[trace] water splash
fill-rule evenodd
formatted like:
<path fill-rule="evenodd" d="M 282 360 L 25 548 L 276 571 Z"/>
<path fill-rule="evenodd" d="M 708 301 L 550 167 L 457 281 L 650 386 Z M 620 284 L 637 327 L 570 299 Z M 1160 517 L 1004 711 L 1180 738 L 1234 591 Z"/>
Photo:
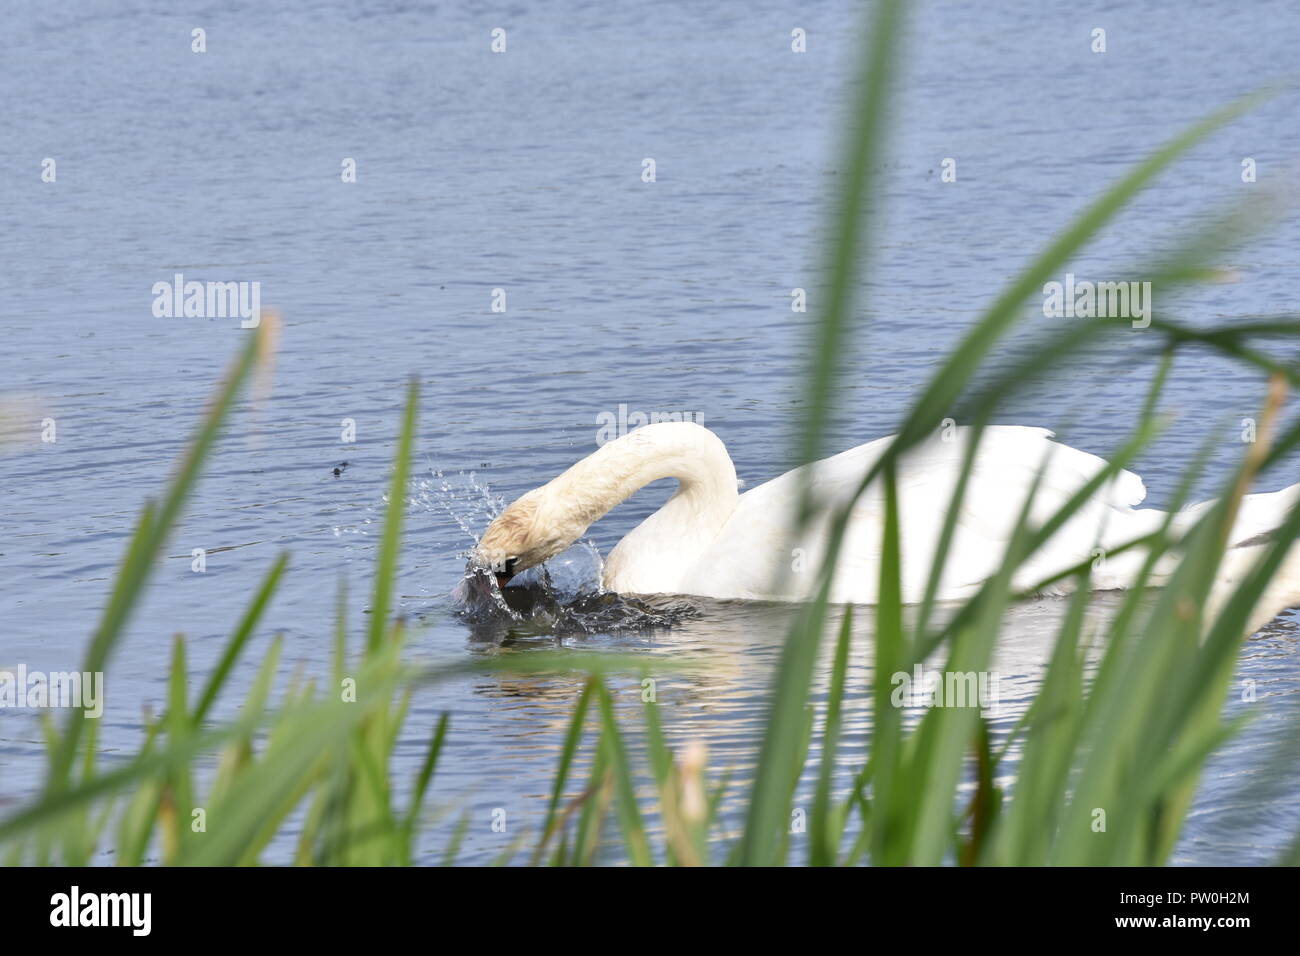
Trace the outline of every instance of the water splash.
<path fill-rule="evenodd" d="M 479 535 L 474 528 L 485 528 L 506 506 L 504 499 L 492 493 L 487 485 L 478 482 L 476 471 L 458 472 L 450 477 L 441 469 L 430 464 L 429 477 L 414 479 L 410 500 L 411 506 L 431 512 L 446 514 L 470 542 L 469 548 L 478 542 Z"/>
<path fill-rule="evenodd" d="M 699 605 L 679 596 L 626 597 L 602 589 L 603 560 L 595 544 L 586 537 L 541 566 L 520 572 L 503 591 L 486 575 L 477 578 L 467 572 L 450 595 L 457 616 L 470 626 L 473 639 L 499 642 L 511 636 L 571 636 L 668 629 L 700 615 Z M 474 471 L 449 474 L 431 464 L 428 476 L 413 480 L 410 498 L 412 507 L 447 517 L 459 532 L 454 541 L 437 541 L 463 563 L 484 530 L 508 503 L 479 481 Z"/>
<path fill-rule="evenodd" d="M 521 573 L 504 589 L 498 589 L 486 575 L 476 588 L 468 583 L 459 592 L 458 616 L 470 625 L 475 640 L 497 640 L 510 636 L 551 634 L 557 637 L 666 629 L 699 616 L 699 607 L 681 596 L 628 597 L 601 589 L 602 558 L 593 543 L 585 539 L 541 566 Z"/>

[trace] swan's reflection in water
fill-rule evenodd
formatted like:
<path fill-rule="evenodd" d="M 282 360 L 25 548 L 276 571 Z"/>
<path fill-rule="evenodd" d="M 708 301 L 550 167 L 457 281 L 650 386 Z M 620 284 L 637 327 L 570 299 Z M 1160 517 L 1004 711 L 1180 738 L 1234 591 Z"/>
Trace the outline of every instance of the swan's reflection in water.
<path fill-rule="evenodd" d="M 783 643 L 799 608 L 791 605 L 680 598 L 633 599 L 590 592 L 559 594 L 551 582 L 535 581 L 507 589 L 497 606 L 464 617 L 471 653 L 483 655 L 525 654 L 537 649 L 611 652 L 634 660 L 643 673 L 620 671 L 607 677 L 625 741 L 640 772 L 650 827 L 656 826 L 643 734 L 643 696 L 651 679 L 670 747 L 677 751 L 691 740 L 708 746 L 710 783 L 729 778 L 729 796 L 721 807 L 725 828 L 735 834 L 742 820 L 743 794 L 754 769 L 766 719 L 768 697 Z M 434 798 L 469 816 L 463 861 L 488 862 L 528 828 L 527 848 L 539 832 L 564 739 L 587 675 L 577 670 L 558 674 L 479 674 L 446 693 L 454 722 Z M 1286 735 L 1295 688 L 1285 669 L 1295 646 L 1295 625 L 1284 618 L 1247 642 L 1241 665 L 1243 679 L 1257 680 L 1259 720 L 1215 758 L 1188 824 L 1176 862 L 1262 862 L 1271 858 L 1268 847 L 1282 848 L 1300 823 L 1284 805 L 1227 819 L 1228 811 L 1252 805 L 1240 796 L 1240 781 L 1295 791 L 1295 763 L 1274 760 L 1275 744 Z M 995 698 L 986 713 L 998 743 L 1014 727 L 1040 686 L 1067 604 L 1065 600 L 1044 597 L 1010 609 L 1000 635 L 993 668 Z M 837 782 L 844 793 L 869 752 L 874 609 L 855 608 Z M 828 692 L 830 645 L 845 609 L 834 608 L 810 696 L 819 733 Z M 595 720 L 589 716 L 590 733 L 565 788 L 574 795 L 585 785 L 595 740 Z M 817 735 L 794 805 L 809 806 L 820 755 Z M 1095 593 L 1089 625 L 1101 625 L 1124 597 L 1120 593 Z M 1000 771 L 1009 783 L 1020 754 L 1013 744 Z M 1228 821 L 1250 835 L 1236 843 L 1221 834 Z M 925 712 L 922 704 L 905 707 L 905 722 L 913 727 Z M 943 669 L 947 652 L 924 662 L 930 672 Z M 434 853 L 447 833 L 434 829 L 428 846 Z M 1101 656 L 1095 643 L 1087 653 L 1090 666 Z M 617 826 L 611 819 L 608 840 L 617 842 Z M 1287 693 L 1269 694 L 1269 680 Z M 491 827 L 504 814 L 504 831 Z M 792 859 L 805 859 L 797 846 Z"/>

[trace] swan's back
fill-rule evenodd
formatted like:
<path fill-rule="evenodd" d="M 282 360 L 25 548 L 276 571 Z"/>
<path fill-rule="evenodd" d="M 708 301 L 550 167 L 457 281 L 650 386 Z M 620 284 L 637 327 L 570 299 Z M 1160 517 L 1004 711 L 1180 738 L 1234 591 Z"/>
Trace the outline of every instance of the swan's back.
<path fill-rule="evenodd" d="M 886 437 L 789 472 L 740 496 L 736 511 L 694 577 L 710 586 L 703 592 L 720 598 L 808 597 L 827 540 L 830 515 L 850 500 L 862 479 L 893 440 Z M 985 429 L 970 477 L 939 592 L 940 599 L 966 598 L 999 567 L 1022 507 L 1040 471 L 1042 475 L 1031 516 L 1036 523 L 1046 519 L 1106 465 L 1101 458 L 1057 443 L 1047 429 L 1016 426 L 991 426 Z M 898 472 L 904 599 L 912 603 L 922 598 L 947 510 L 960 475 L 971 430 L 957 428 L 911 449 L 900 461 Z M 1139 477 L 1123 470 L 1086 504 L 1020 572 L 1014 585 L 1024 587 L 1086 559 L 1094 548 L 1105 550 L 1157 526 L 1162 515 L 1133 509 L 1146 495 Z M 852 512 L 832 591 L 832 600 L 871 603 L 876 599 L 885 501 L 878 480 L 859 499 Z M 818 506 L 817 516 L 798 539 L 792 537 L 788 528 L 808 470 Z M 1113 586 L 1132 570 L 1122 555 L 1112 568 L 1100 567 L 1097 587 Z M 774 582 L 785 581 L 774 594 Z"/>

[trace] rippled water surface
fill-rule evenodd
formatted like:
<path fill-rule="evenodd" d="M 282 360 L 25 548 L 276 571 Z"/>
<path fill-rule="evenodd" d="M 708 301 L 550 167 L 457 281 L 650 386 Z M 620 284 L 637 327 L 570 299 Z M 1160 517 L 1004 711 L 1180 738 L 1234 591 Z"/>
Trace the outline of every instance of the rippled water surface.
<path fill-rule="evenodd" d="M 480 8 L 410 2 L 225 3 L 194 10 L 148 1 L 15 5 L 0 42 L 3 322 L 0 377 L 6 412 L 0 520 L 0 666 L 76 669 L 141 501 L 160 488 L 242 333 L 233 319 L 154 318 L 152 284 L 173 277 L 256 282 L 285 316 L 271 397 L 237 413 L 109 672 L 102 742 L 110 756 L 138 740 L 141 712 L 160 708 L 171 635 L 187 634 L 195 673 L 209 667 L 264 571 L 283 549 L 292 562 L 255 649 L 282 633 L 286 671 L 325 672 L 336 590 L 346 583 L 359 630 L 406 377 L 423 380 L 413 501 L 399 585 L 414 658 L 434 663 L 549 648 L 619 650 L 667 664 L 689 656 L 710 666 L 658 677 L 670 736 L 707 741 L 713 765 L 742 780 L 752 764 L 786 609 L 693 600 L 647 604 L 644 621 L 672 625 L 610 631 L 600 601 L 503 625 L 468 622 L 448 602 L 470 541 L 494 509 L 594 450 L 602 412 L 689 411 L 722 436 L 749 486 L 790 468 L 808 315 L 791 313 L 790 290 L 820 287 L 817 253 L 838 171 L 837 134 L 861 36 L 856 4 L 519 3 Z M 916 5 L 889 158 L 879 168 L 880 239 L 833 431 L 836 449 L 889 433 L 919 385 L 1007 279 L 1101 189 L 1189 121 L 1295 67 L 1300 15 L 1289 3 L 1239 4 L 1134 3 L 1132 13 L 1052 1 L 1018 12 L 956 2 Z M 429 835 L 429 860 L 462 813 L 470 815 L 462 860 L 489 861 L 538 818 L 580 676 L 463 676 L 419 696 L 399 748 L 399 786 L 413 776 L 438 713 L 452 713 L 450 741 L 431 796 L 444 813 Z M 1254 722 L 1212 762 L 1176 859 L 1214 864 L 1268 861 L 1300 826 L 1295 766 L 1272 758 L 1300 688 L 1295 623 L 1285 618 L 1246 644 L 1240 670 L 1260 686 Z M 1244 190 L 1287 189 L 1300 143 L 1294 94 L 1283 94 L 1198 148 L 1138 200 L 1071 269 L 1102 280 L 1147 257 Z M 1261 381 L 1207 352 L 1189 352 L 1175 368 L 1168 431 L 1140 466 L 1154 504 L 1166 502 L 1186 461 L 1209 443 L 1208 494 L 1240 454 L 1239 422 L 1259 408 Z M 1052 427 L 1071 445 L 1103 454 L 1120 442 L 1150 378 L 1137 332 L 1009 399 L 1001 421 Z M 1180 320 L 1206 327 L 1294 309 L 1300 224 L 1290 215 L 1226 258 L 1236 281 L 1200 287 L 1161 307 Z M 1000 646 L 1004 730 L 1035 689 L 1060 605 L 1046 599 L 1019 610 Z M 550 571 L 567 594 L 593 579 L 596 559 L 670 493 L 660 482 L 612 513 Z M 0 800 L 10 807 L 37 787 L 43 757 L 36 714 L 10 711 L 0 718 Z M 867 730 L 859 707 L 849 717 L 846 767 L 860 760 Z M 871 637 L 863 624 L 853 660 L 860 692 Z M 629 716 L 641 706 L 631 678 L 617 688 Z M 808 53 L 790 52 L 792 28 L 808 30 Z M 1260 182 L 1241 183 L 1242 158 L 1257 160 Z M 489 52 L 492 28 L 507 29 L 507 53 Z M 40 419 L 56 419 L 57 443 L 40 442 Z M 1107 29 L 1107 53 L 1089 51 L 1095 26 Z M 191 572 L 191 549 L 208 550 L 206 573 Z M 190 52 L 193 28 L 207 30 L 207 53 Z M 491 830 L 493 808 L 507 809 L 508 833 Z M 57 160 L 57 182 L 40 181 L 43 158 Z M 343 159 L 356 159 L 357 182 L 340 182 Z M 939 181 L 947 157 L 957 160 L 958 182 Z M 342 420 L 356 421 L 356 443 L 340 442 Z M 640 181 L 644 158 L 656 160 L 657 182 Z M 505 289 L 507 311 L 491 312 L 493 289 Z M 1296 481 L 1295 461 L 1269 485 Z"/>

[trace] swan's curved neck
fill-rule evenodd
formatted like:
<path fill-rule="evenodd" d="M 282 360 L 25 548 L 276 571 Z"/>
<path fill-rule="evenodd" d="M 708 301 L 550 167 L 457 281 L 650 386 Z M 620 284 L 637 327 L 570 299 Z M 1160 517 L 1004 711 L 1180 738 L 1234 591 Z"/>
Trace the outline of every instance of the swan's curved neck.
<path fill-rule="evenodd" d="M 673 423 L 646 425 L 608 443 L 543 486 L 552 500 L 563 503 L 566 517 L 585 528 L 647 484 L 665 478 L 677 478 L 681 484 L 675 498 L 687 498 L 711 514 L 734 511 L 737 494 L 735 469 L 722 442 L 710 431 L 693 423 Z"/>
<path fill-rule="evenodd" d="M 721 440 L 710 431 L 693 423 L 668 422 L 644 426 L 608 443 L 542 487 L 546 499 L 563 513 L 551 517 L 568 526 L 574 540 L 603 515 L 650 482 L 671 477 L 679 480 L 679 489 L 660 510 L 626 536 L 607 560 L 607 571 L 635 558 L 638 566 L 654 565 L 684 571 L 683 564 L 702 554 L 734 512 L 738 496 L 735 468 Z M 657 581 L 623 582 L 623 588 L 649 593 L 665 582 Z"/>

